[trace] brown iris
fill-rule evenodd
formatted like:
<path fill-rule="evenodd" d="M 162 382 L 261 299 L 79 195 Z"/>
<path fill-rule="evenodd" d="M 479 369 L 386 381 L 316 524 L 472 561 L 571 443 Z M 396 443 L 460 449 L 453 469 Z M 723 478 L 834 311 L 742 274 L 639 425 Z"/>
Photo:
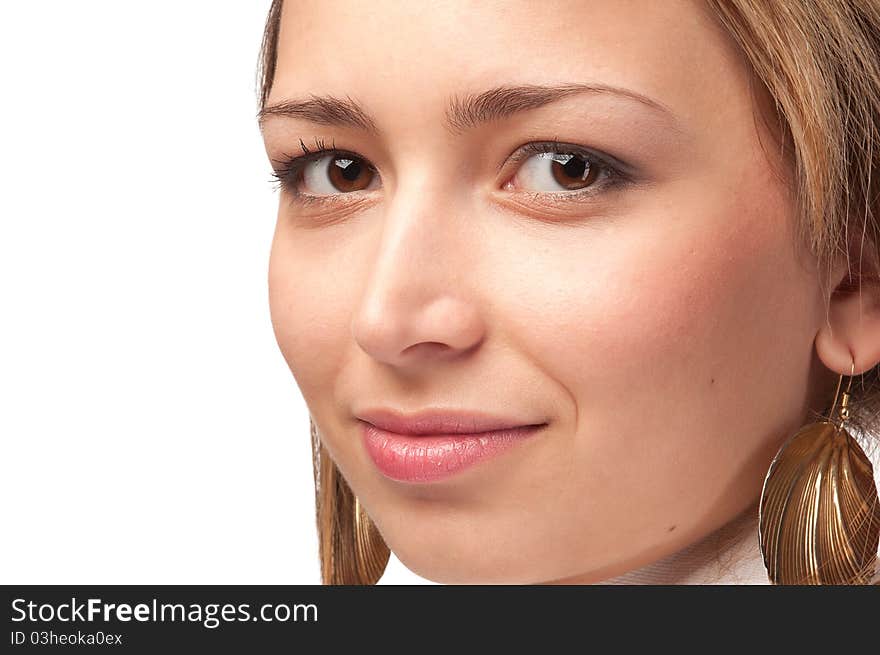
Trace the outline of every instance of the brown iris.
<path fill-rule="evenodd" d="M 584 158 L 571 154 L 560 154 L 550 153 L 546 155 L 553 160 L 551 165 L 553 178 L 563 187 L 570 190 L 585 188 L 593 184 L 599 169 L 590 165 Z"/>
<path fill-rule="evenodd" d="M 328 175 L 332 184 L 339 190 L 345 192 L 362 190 L 370 184 L 375 173 L 371 168 L 358 159 L 346 155 L 344 156 L 337 156 L 332 159 L 329 165 Z"/>

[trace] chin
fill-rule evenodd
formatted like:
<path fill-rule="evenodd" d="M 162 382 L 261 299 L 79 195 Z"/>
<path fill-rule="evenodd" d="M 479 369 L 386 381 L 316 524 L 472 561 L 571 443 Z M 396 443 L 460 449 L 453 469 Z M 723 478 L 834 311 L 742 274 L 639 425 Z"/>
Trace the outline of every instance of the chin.
<path fill-rule="evenodd" d="M 410 540 L 405 544 L 388 544 L 395 555 L 406 568 L 421 577 L 436 583 L 449 585 L 464 584 L 480 585 L 503 584 L 540 584 L 545 580 L 553 578 L 552 572 L 537 570 L 533 563 L 547 560 L 545 556 L 537 555 L 530 557 L 521 551 L 510 553 L 508 548 L 492 549 L 492 539 L 480 540 L 469 545 L 453 544 L 448 540 L 421 540 L 417 543 Z"/>

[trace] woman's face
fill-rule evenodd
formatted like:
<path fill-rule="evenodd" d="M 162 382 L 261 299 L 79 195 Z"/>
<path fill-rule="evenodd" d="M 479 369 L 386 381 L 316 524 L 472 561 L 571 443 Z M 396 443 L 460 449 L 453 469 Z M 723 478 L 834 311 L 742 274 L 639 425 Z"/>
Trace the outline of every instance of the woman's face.
<path fill-rule="evenodd" d="M 263 124 L 267 153 L 280 171 L 286 158 L 326 148 L 301 175 L 288 174 L 282 190 L 269 270 L 271 313 L 277 340 L 331 456 L 401 562 L 424 578 L 447 583 L 594 582 L 648 563 L 704 536 L 756 502 L 772 455 L 828 387 L 812 345 L 826 313 L 813 259 L 795 236 L 793 204 L 786 194 L 777 145 L 758 116 L 746 65 L 697 1 L 539 2 L 300 1 L 284 3 L 275 79 Z M 359 411 L 379 407 L 408 414 L 429 408 L 472 410 L 547 426 L 505 450 L 439 479 L 398 479 L 376 466 L 365 444 Z M 646 97 L 589 91 L 588 85 L 615 87 Z M 522 148 L 530 143 L 559 151 L 556 159 Z"/>

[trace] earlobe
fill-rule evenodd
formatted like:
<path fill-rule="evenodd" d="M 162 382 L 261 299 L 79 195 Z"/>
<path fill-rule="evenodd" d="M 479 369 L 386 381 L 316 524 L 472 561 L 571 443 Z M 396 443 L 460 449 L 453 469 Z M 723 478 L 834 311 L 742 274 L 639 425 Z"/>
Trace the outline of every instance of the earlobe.
<path fill-rule="evenodd" d="M 829 300 L 827 318 L 820 327 L 815 338 L 815 347 L 818 356 L 827 368 L 839 374 L 850 375 L 854 361 L 855 366 L 853 374 L 858 375 L 877 365 L 880 360 L 880 281 L 872 277 L 863 277 L 860 281 L 852 282 L 845 270 Z"/>

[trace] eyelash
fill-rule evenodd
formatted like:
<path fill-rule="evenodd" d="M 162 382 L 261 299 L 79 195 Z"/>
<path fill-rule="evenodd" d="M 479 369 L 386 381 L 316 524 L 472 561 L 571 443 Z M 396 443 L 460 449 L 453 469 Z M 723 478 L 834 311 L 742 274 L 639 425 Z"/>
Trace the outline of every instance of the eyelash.
<path fill-rule="evenodd" d="M 631 178 L 624 173 L 607 159 L 580 146 L 561 143 L 555 140 L 548 142 L 533 142 L 523 145 L 508 158 L 517 165 L 537 153 L 574 154 L 589 162 L 590 167 L 596 166 L 600 169 L 601 181 L 582 191 L 556 193 L 523 191 L 519 192 L 545 204 L 548 202 L 562 206 L 578 203 L 618 186 L 631 182 Z M 354 152 L 335 148 L 335 141 L 330 148 L 325 147 L 324 141 L 315 137 L 315 150 L 310 150 L 300 138 L 300 145 L 305 155 L 296 156 L 284 154 L 281 160 L 273 160 L 277 167 L 273 169 L 272 175 L 278 188 L 284 188 L 292 194 L 294 201 L 300 204 L 312 206 L 317 205 L 325 206 L 352 201 L 343 198 L 352 194 L 345 192 L 320 196 L 302 193 L 296 187 L 299 181 L 299 176 L 306 165 L 331 153 L 341 156 L 350 156 L 366 163 L 366 159 Z M 375 173 L 379 172 L 372 165 L 366 164 Z"/>

